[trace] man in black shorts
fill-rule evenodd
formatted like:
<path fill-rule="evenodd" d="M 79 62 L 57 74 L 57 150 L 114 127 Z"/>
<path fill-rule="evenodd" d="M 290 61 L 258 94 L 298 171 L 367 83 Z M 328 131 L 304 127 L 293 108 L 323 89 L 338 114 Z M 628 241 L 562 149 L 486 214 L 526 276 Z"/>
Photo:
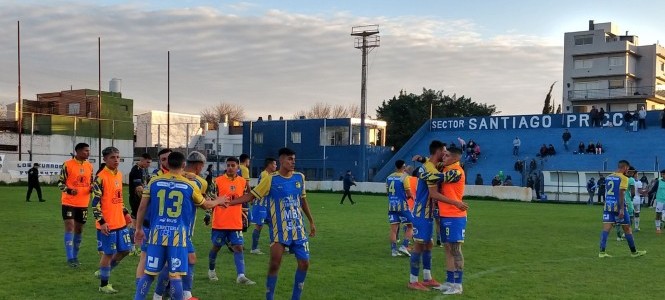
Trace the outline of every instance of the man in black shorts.
<path fill-rule="evenodd" d="M 140 159 L 132 168 L 129 174 L 129 201 L 131 212 L 132 223 L 129 229 L 129 233 L 132 240 L 132 246 L 130 254 L 133 255 L 138 254 L 134 241 L 133 241 L 136 216 L 141 199 L 144 186 L 146 186 L 150 178 L 150 175 L 148 169 L 152 161 L 151 156 L 147 153 L 142 154 Z"/>

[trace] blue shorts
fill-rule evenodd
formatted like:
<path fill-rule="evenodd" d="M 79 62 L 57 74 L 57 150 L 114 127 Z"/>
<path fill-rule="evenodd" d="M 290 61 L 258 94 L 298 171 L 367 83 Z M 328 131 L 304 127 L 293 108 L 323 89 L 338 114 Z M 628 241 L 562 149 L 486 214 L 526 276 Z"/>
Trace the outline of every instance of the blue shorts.
<path fill-rule="evenodd" d="M 308 261 L 310 257 L 309 252 L 309 246 L 307 238 L 302 240 L 293 241 L 279 242 L 279 243 L 286 247 L 288 247 L 290 253 L 294 254 L 297 260 L 306 260 Z"/>
<path fill-rule="evenodd" d="M 610 223 L 624 225 L 630 225 L 630 215 L 628 214 L 626 209 L 624 207 L 624 215 L 622 220 L 618 218 L 618 212 L 612 212 L 604 211 L 603 214 L 603 223 Z"/>
<path fill-rule="evenodd" d="M 467 218 L 465 217 L 441 217 L 440 222 L 440 230 L 442 238 L 442 242 L 447 243 L 463 243 L 464 241 Z"/>
<path fill-rule="evenodd" d="M 170 274 L 177 274 L 183 276 L 187 274 L 188 270 L 188 255 L 186 247 L 165 246 L 149 244 L 151 245 L 147 245 L 145 273 L 149 275 L 158 275 L 164 266 L 165 263 L 168 263 L 168 269 Z"/>
<path fill-rule="evenodd" d="M 428 243 L 432 242 L 433 219 L 427 218 L 421 218 L 417 217 L 413 219 L 413 237 L 414 241 L 421 243 Z"/>
<path fill-rule="evenodd" d="M 124 228 L 120 229 L 111 231 L 108 235 L 104 235 L 100 230 L 97 230 L 97 239 L 98 251 L 106 255 L 112 255 L 118 252 L 125 252 L 131 250 L 131 240 L 129 234 L 128 228 Z"/>
<path fill-rule="evenodd" d="M 253 205 L 250 211 L 250 222 L 257 225 L 262 225 L 267 224 L 267 209 L 266 207 L 261 205 L 257 204 Z"/>
<path fill-rule="evenodd" d="M 413 217 L 414 219 L 412 212 L 408 210 L 405 210 L 401 211 L 389 211 L 388 214 L 388 220 L 390 224 L 397 224 L 401 223 L 408 224 L 412 224 L 413 222 Z"/>
<path fill-rule="evenodd" d="M 219 247 L 226 245 L 227 242 L 233 245 L 244 245 L 243 235 L 241 230 L 226 230 L 212 229 L 211 236 L 211 241 L 214 246 Z"/>

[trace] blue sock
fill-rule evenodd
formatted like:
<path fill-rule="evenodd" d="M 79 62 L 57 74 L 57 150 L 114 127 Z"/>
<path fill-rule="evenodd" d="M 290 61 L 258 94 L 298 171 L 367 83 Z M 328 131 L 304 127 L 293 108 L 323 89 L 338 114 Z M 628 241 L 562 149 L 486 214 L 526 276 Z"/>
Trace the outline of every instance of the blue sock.
<path fill-rule="evenodd" d="M 636 252 L 636 249 L 633 236 L 632 233 L 630 234 L 625 234 L 626 241 L 628 242 L 629 247 L 631 251 L 632 252 Z"/>
<path fill-rule="evenodd" d="M 273 276 L 269 275 L 267 276 L 266 287 L 266 300 L 273 300 L 274 298 L 274 294 L 277 281 L 277 275 Z"/>
<path fill-rule="evenodd" d="M 136 278 L 135 281 L 135 285 L 137 288 L 138 290 L 139 281 L 140 283 L 141 278 Z"/>
<path fill-rule="evenodd" d="M 414 253 L 416 252 L 412 253 L 410 260 L 411 264 L 410 265 L 411 275 L 415 276 L 419 276 L 419 270 L 421 258 L 421 253 Z"/>
<path fill-rule="evenodd" d="M 407 247 L 409 246 L 409 241 L 410 243 L 409 239 L 406 238 L 406 234 L 403 240 L 402 245 L 402 246 Z"/>
<path fill-rule="evenodd" d="M 115 260 L 112 260 L 110 264 L 110 266 L 111 270 L 112 270 L 119 265 L 119 262 Z"/>
<path fill-rule="evenodd" d="M 234 260 L 237 272 L 237 274 L 243 274 L 245 273 L 245 269 L 244 256 L 243 252 L 234 252 L 233 257 L 234 255 Z"/>
<path fill-rule="evenodd" d="M 169 281 L 171 285 L 170 293 L 171 295 L 171 299 L 183 299 L 183 282 L 181 278 L 171 278 Z"/>
<path fill-rule="evenodd" d="M 139 279 L 137 279 L 137 288 L 136 290 L 134 299 L 137 300 L 145 300 L 150 290 L 151 285 L 155 277 L 145 274 Z"/>
<path fill-rule="evenodd" d="M 454 271 L 454 283 L 461 284 L 462 284 L 463 272 L 463 270 L 456 270 L 458 271 Z"/>
<path fill-rule="evenodd" d="M 100 275 L 101 285 L 102 287 L 107 285 L 109 280 L 111 271 L 111 267 L 100 267 Z"/>
<path fill-rule="evenodd" d="M 65 232 L 64 237 L 64 243 L 66 252 L 67 260 L 69 261 L 73 259 L 74 257 L 73 252 L 74 254 L 73 239 L 74 234 L 70 232 Z"/>
<path fill-rule="evenodd" d="M 76 259 L 78 258 L 78 254 L 79 252 L 80 246 L 82 239 L 82 235 L 80 234 L 74 234 L 73 237 L 73 258 Z"/>
<path fill-rule="evenodd" d="M 191 291 L 192 289 L 193 284 L 194 270 L 195 264 L 188 264 L 188 271 L 186 275 L 183 280 L 183 290 L 186 291 Z"/>
<path fill-rule="evenodd" d="M 304 283 L 307 273 L 307 271 L 302 271 L 298 269 L 297 269 L 295 274 L 295 278 L 294 285 L 292 293 L 292 300 L 298 300 L 301 298 L 301 294 L 303 289 Z"/>
<path fill-rule="evenodd" d="M 218 253 L 212 250 L 209 253 L 209 270 L 215 270 L 216 260 L 217 254 Z"/>
<path fill-rule="evenodd" d="M 455 283 L 455 272 L 453 271 L 446 271 L 446 282 L 449 283 Z"/>
<path fill-rule="evenodd" d="M 432 255 L 431 250 L 423 250 L 422 254 L 423 268 L 425 270 L 431 270 Z"/>
<path fill-rule="evenodd" d="M 258 247 L 259 240 L 260 236 L 260 231 L 255 228 L 252 233 L 252 250 L 256 250 Z"/>
<path fill-rule="evenodd" d="M 397 243 L 393 242 L 391 244 L 391 249 L 392 251 L 396 251 L 397 249 L 396 244 Z"/>
<path fill-rule="evenodd" d="M 155 289 L 155 294 L 162 296 L 163 295 L 169 282 L 169 271 L 167 266 L 165 265 L 160 272 L 157 278 L 157 283 Z"/>
<path fill-rule="evenodd" d="M 600 252 L 604 252 L 606 248 L 607 239 L 609 234 L 610 233 L 606 231 L 602 231 L 601 233 L 600 248 Z"/>

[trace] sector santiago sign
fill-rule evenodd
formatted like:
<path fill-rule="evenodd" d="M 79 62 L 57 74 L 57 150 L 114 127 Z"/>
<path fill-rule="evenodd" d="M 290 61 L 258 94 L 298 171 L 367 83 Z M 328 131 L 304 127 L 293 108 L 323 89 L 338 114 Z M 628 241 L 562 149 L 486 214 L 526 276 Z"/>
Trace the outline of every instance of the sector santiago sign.
<path fill-rule="evenodd" d="M 456 131 L 473 130 L 501 130 L 524 129 L 563 128 L 580 128 L 591 127 L 591 121 L 588 114 L 552 114 L 550 115 L 533 115 L 511 116 L 499 116 L 477 117 L 434 119 L 430 121 L 430 131 L 447 131 L 452 130 Z M 615 127 L 624 125 L 623 112 L 605 113 L 603 124 L 604 127 Z"/>

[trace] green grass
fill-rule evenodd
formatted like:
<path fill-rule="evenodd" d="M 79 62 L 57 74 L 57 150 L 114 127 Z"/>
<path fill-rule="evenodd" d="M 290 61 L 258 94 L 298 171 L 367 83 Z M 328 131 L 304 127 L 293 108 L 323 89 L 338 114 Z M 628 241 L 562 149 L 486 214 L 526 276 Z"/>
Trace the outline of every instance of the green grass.
<path fill-rule="evenodd" d="M 610 259 L 597 259 L 601 207 L 581 205 L 549 205 L 526 203 L 469 200 L 470 206 L 464 251 L 466 261 L 464 295 L 458 298 L 487 299 L 662 299 L 665 289 L 661 283 L 665 236 L 656 236 L 653 227 L 654 209 L 642 209 L 642 232 L 635 234 L 638 248 L 650 251 L 645 257 L 631 258 L 625 242 L 617 242 L 613 231 L 608 242 L 608 252 L 615 256 Z M 59 195 L 55 187 L 45 187 L 46 203 L 24 203 L 25 187 L 1 187 L 0 198 L 4 207 L 0 212 L 0 281 L 5 285 L 0 291 L 0 299 L 130 299 L 134 292 L 134 275 L 137 257 L 127 257 L 112 274 L 111 283 L 121 292 L 116 295 L 101 295 L 97 292 L 98 280 L 93 277 L 98 261 L 96 250 L 94 222 L 87 222 L 79 260 L 84 264 L 77 270 L 70 269 L 65 265 Z M 310 193 L 309 199 L 318 229 L 317 236 L 310 241 L 311 263 L 303 295 L 303 299 L 443 299 L 437 292 L 419 292 L 406 290 L 410 261 L 405 257 L 392 258 L 389 251 L 385 197 L 365 195 L 354 196 L 357 205 L 338 205 L 339 194 Z M 260 299 L 264 297 L 268 256 L 245 255 L 247 276 L 257 282 L 257 286 L 236 286 L 232 255 L 222 250 L 216 263 L 220 282 L 209 282 L 206 275 L 208 250 L 210 246 L 208 229 L 199 223 L 194 238 L 199 261 L 196 269 L 194 294 L 202 299 Z M 290 297 L 295 267 L 295 257 L 289 256 L 283 260 L 275 299 L 286 299 Z M 443 249 L 434 248 L 433 275 L 440 280 L 445 280 Z M 266 231 L 261 238 L 261 248 L 266 251 Z M 251 242 L 248 233 L 245 242 Z"/>

